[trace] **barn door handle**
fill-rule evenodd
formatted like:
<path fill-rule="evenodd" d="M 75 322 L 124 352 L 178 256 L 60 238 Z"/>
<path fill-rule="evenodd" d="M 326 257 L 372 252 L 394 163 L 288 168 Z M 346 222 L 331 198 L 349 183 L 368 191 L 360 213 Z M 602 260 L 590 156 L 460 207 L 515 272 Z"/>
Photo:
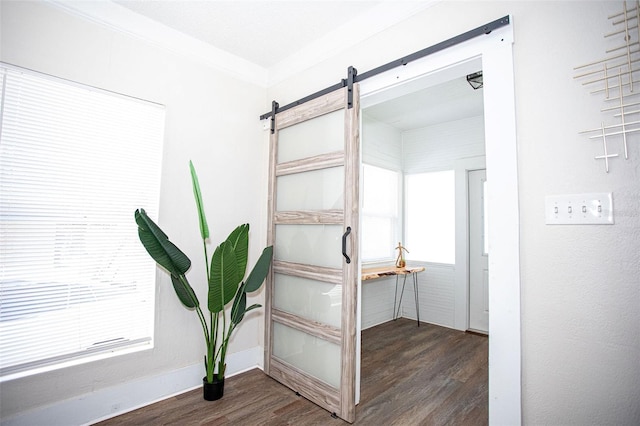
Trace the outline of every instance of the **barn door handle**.
<path fill-rule="evenodd" d="M 351 227 L 347 227 L 345 232 L 342 237 L 342 253 L 346 260 L 346 262 L 348 265 L 351 261 L 350 257 L 347 255 L 346 250 L 346 243 L 347 237 L 351 232 Z"/>

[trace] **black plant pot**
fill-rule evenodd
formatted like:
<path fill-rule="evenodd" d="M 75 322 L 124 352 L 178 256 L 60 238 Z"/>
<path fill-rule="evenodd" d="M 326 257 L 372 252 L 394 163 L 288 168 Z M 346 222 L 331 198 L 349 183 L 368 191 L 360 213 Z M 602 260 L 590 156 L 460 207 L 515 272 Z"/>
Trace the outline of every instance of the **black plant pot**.
<path fill-rule="evenodd" d="M 222 398 L 224 391 L 224 377 L 222 380 L 218 380 L 217 376 L 215 374 L 213 378 L 213 383 L 208 383 L 206 377 L 203 378 L 203 396 L 205 400 L 210 401 L 214 401 Z"/>

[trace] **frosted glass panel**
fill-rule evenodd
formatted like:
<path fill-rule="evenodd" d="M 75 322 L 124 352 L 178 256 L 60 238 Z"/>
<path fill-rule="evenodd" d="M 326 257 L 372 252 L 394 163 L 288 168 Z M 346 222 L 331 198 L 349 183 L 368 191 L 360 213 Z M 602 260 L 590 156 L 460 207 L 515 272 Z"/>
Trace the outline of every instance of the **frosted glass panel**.
<path fill-rule="evenodd" d="M 290 364 L 336 388 L 340 386 L 341 355 L 339 346 L 278 323 L 274 323 L 273 332 L 273 352 L 274 356 Z"/>
<path fill-rule="evenodd" d="M 275 274 L 274 306 L 283 311 L 339 328 L 341 328 L 342 286 L 298 277 L 279 274 Z"/>
<path fill-rule="evenodd" d="M 275 234 L 274 257 L 278 260 L 325 267 L 336 268 L 342 268 L 342 225 L 277 225 Z"/>
<path fill-rule="evenodd" d="M 336 209 L 343 209 L 344 205 L 343 197 L 344 177 L 344 166 L 331 168 L 283 176 L 277 178 L 277 203 L 276 208 L 279 211 L 296 210 L 313 210 Z"/>
<path fill-rule="evenodd" d="M 288 127 L 279 131 L 278 140 L 278 145 L 277 162 L 281 163 L 331 152 L 344 150 L 344 110 L 340 110 Z"/>

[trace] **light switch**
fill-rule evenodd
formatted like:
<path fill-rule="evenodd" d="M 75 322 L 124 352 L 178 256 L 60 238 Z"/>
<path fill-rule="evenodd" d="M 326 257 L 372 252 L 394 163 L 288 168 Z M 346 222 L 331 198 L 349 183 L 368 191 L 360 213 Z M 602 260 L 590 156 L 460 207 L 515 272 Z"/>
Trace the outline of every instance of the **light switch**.
<path fill-rule="evenodd" d="M 546 224 L 613 224 L 613 214 L 612 193 L 588 193 L 586 194 L 554 195 L 546 196 L 545 203 L 545 210 Z"/>

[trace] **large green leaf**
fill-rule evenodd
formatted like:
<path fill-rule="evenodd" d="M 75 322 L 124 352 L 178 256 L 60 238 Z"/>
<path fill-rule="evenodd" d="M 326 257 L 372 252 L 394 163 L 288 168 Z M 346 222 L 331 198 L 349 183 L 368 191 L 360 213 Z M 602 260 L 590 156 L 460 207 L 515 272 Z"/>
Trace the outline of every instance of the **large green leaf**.
<path fill-rule="evenodd" d="M 199 219 L 199 223 L 201 235 L 203 240 L 209 239 L 209 231 L 204 209 L 201 192 L 198 179 L 195 168 L 190 160 L 190 167 L 192 182 L 193 190 L 198 212 Z"/>
<path fill-rule="evenodd" d="M 170 242 L 167 235 L 161 230 L 159 226 L 148 217 L 144 209 L 139 209 L 135 211 L 135 220 L 138 225 L 138 233 L 141 242 L 149 254 L 157 263 L 168 271 L 172 275 L 179 276 L 185 274 L 189 269 L 191 265 L 190 259 L 179 249 L 174 244 Z"/>
<path fill-rule="evenodd" d="M 244 282 L 238 290 L 238 295 L 235 299 L 231 311 L 231 321 L 234 326 L 239 324 L 242 320 L 244 316 L 246 309 L 246 304 L 247 298 L 246 293 L 244 290 Z"/>
<path fill-rule="evenodd" d="M 188 282 L 185 275 L 178 277 L 174 275 L 171 275 L 172 284 L 179 300 L 188 308 L 195 308 L 199 305 L 199 301 L 194 291 Z"/>
<path fill-rule="evenodd" d="M 230 242 L 226 241 L 217 247 L 212 257 L 210 273 L 208 300 L 208 307 L 210 312 L 214 313 L 218 313 L 224 310 L 224 306 L 232 300 L 237 290 L 241 278 L 238 278 L 238 268 L 235 253 Z"/>
<path fill-rule="evenodd" d="M 252 310 L 262 307 L 262 305 L 258 304 L 254 304 L 245 309 L 245 314 Z"/>
<path fill-rule="evenodd" d="M 262 305 L 258 304 L 254 304 L 247 308 L 246 307 L 246 292 L 243 292 L 242 302 L 239 308 L 238 308 L 235 317 L 232 313 L 232 318 L 231 320 L 234 326 L 237 326 L 243 319 L 246 313 L 250 311 L 261 307 Z"/>
<path fill-rule="evenodd" d="M 248 257 L 249 228 L 249 224 L 244 224 L 238 226 L 231 232 L 226 241 L 230 243 L 235 253 L 238 265 L 239 281 L 245 276 Z"/>
<path fill-rule="evenodd" d="M 252 292 L 258 290 L 264 281 L 269 271 L 273 254 L 273 246 L 267 246 L 264 250 L 247 278 L 245 288 L 245 292 Z"/>

